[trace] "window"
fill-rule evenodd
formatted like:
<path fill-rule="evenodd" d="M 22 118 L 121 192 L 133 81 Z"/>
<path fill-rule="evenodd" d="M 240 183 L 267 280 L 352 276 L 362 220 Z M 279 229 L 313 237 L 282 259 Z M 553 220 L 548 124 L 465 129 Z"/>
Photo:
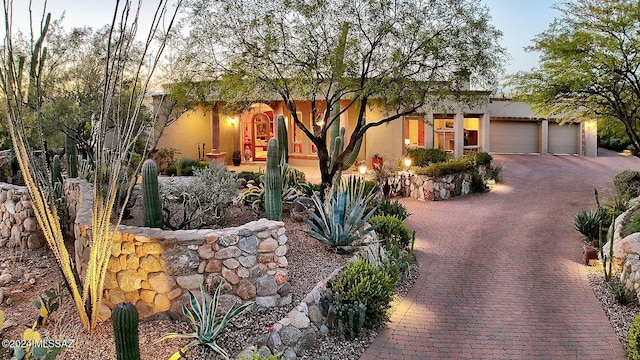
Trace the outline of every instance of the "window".
<path fill-rule="evenodd" d="M 479 118 L 465 118 L 463 123 L 464 131 L 464 144 L 463 148 L 464 150 L 464 154 L 474 151 L 478 151 L 479 147 L 478 137 L 479 127 Z"/>
<path fill-rule="evenodd" d="M 454 119 L 442 119 L 434 118 L 434 148 L 443 150 L 447 152 L 453 153 L 454 149 Z"/>
<path fill-rule="evenodd" d="M 422 115 L 411 115 L 405 116 L 404 137 L 405 141 L 405 145 L 412 147 L 424 147 L 425 143 L 424 138 L 424 121 Z M 407 145 L 406 139 L 409 140 Z"/>
<path fill-rule="evenodd" d="M 291 124 L 290 128 L 293 129 L 293 153 L 301 153 L 303 152 L 302 147 L 302 134 L 300 129 L 298 129 L 292 115 L 291 120 Z M 297 116 L 300 121 L 304 123 L 302 112 L 296 112 Z"/>

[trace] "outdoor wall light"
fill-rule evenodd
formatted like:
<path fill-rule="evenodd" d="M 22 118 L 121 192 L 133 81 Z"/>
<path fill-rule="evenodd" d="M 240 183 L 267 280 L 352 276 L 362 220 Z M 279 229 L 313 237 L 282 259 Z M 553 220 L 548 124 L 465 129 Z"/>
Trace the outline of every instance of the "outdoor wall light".
<path fill-rule="evenodd" d="M 234 126 L 237 124 L 238 120 L 237 118 L 233 117 L 231 117 L 230 120 L 231 125 Z"/>
<path fill-rule="evenodd" d="M 361 164 L 358 168 L 360 174 L 364 175 L 365 174 L 367 169 L 366 164 Z"/>
<path fill-rule="evenodd" d="M 404 159 L 404 164 L 406 168 L 409 168 L 411 165 L 411 158 L 408 158 L 408 157 Z"/>
<path fill-rule="evenodd" d="M 409 146 L 410 144 L 410 139 L 405 138 L 404 141 L 405 146 Z"/>

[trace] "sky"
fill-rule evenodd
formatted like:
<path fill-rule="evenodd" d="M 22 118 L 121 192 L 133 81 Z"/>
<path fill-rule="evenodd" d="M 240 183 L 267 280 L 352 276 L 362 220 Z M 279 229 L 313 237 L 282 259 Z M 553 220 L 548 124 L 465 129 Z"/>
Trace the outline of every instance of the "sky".
<path fill-rule="evenodd" d="M 545 30 L 554 18 L 559 15 L 558 11 L 550 8 L 560 0 L 479 0 L 490 9 L 489 10 L 494 25 L 503 33 L 502 44 L 510 54 L 511 59 L 505 66 L 507 75 L 519 71 L 526 71 L 537 66 L 538 55 L 534 53 L 526 53 L 523 48 L 530 45 L 533 38 L 538 34 Z M 65 18 L 63 23 L 68 27 L 91 26 L 95 28 L 111 22 L 115 0 L 48 0 L 48 8 L 54 18 L 59 18 L 65 12 Z M 154 9 L 153 2 L 148 0 L 143 3 L 143 14 L 150 18 Z M 14 3 L 18 4 L 27 0 L 19 0 Z M 21 17 L 25 17 L 27 13 L 21 12 Z M 16 20 L 20 13 L 15 12 Z M 34 1 L 35 4 L 42 1 Z M 36 15 L 40 13 L 33 11 Z M 146 28 L 142 27 L 141 32 Z M 143 16 L 143 25 L 145 24 Z"/>

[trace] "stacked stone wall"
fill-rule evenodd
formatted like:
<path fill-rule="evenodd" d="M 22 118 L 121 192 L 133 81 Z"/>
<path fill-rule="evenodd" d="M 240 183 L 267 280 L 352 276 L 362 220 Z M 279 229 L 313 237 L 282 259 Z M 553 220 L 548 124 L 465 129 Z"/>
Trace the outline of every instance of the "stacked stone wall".
<path fill-rule="evenodd" d="M 222 284 L 220 303 L 223 308 L 250 301 L 264 307 L 287 305 L 291 303 L 290 285 L 287 281 L 287 239 L 283 222 L 261 219 L 238 227 L 215 230 L 190 230 L 174 231 L 128 226 L 119 226 L 114 233 L 103 298 L 102 318 L 108 318 L 113 307 L 120 302 L 127 301 L 135 304 L 142 317 L 168 311 L 172 314 L 180 314 L 181 305 L 188 299 L 187 289 L 199 294 L 201 287 L 212 294 L 218 285 Z M 64 183 L 71 227 L 75 236 L 76 264 L 83 279 L 90 254 L 89 242 L 91 234 L 92 189 L 89 184 L 77 179 L 72 179 Z"/>
<path fill-rule="evenodd" d="M 8 247 L 26 249 L 34 249 L 44 246 L 44 240 L 42 232 L 39 227 L 33 210 L 30 196 L 26 187 L 13 185 L 0 182 L 0 247 Z"/>

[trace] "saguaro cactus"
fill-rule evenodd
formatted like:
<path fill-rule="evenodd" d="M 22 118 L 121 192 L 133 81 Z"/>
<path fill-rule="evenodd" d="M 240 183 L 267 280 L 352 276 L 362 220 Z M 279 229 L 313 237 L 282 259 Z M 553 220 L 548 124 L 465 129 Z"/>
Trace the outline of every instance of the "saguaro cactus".
<path fill-rule="evenodd" d="M 267 152 L 267 165 L 266 172 L 264 176 L 264 189 L 266 217 L 270 220 L 281 220 L 282 216 L 282 182 L 281 173 L 279 168 L 278 149 L 278 140 L 275 138 L 271 138 L 268 143 Z"/>
<path fill-rule="evenodd" d="M 144 222 L 146 227 L 161 228 L 162 226 L 162 215 L 161 206 L 158 188 L 158 174 L 157 167 L 154 161 L 149 159 L 144 162 L 141 170 L 142 176 L 142 187 L 144 211 Z"/>
<path fill-rule="evenodd" d="M 67 159 L 68 168 L 68 172 L 69 178 L 74 178 L 78 177 L 78 166 L 77 159 L 78 161 L 76 143 L 75 139 L 71 136 L 67 134 L 65 140 L 65 151 Z"/>
<path fill-rule="evenodd" d="M 140 360 L 138 333 L 138 312 L 134 305 L 130 303 L 119 303 L 114 309 L 112 313 L 112 322 L 114 330 L 114 334 L 117 358 L 119 360 Z"/>
<path fill-rule="evenodd" d="M 288 132 L 286 127 L 285 120 L 283 115 L 279 115 L 277 119 L 278 122 L 277 129 L 278 148 L 279 160 L 285 163 L 288 163 Z"/>

